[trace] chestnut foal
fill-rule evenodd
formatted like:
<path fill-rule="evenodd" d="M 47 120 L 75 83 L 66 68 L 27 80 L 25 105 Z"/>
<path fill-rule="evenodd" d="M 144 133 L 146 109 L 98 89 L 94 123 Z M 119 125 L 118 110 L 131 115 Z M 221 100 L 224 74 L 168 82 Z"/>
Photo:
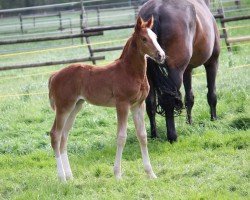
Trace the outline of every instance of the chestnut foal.
<path fill-rule="evenodd" d="M 150 178 L 156 178 L 151 166 L 147 146 L 147 136 L 144 121 L 144 117 L 145 105 L 144 101 L 148 94 L 149 90 L 149 86 L 146 74 L 146 54 L 161 64 L 165 59 L 165 53 L 158 44 L 156 36 L 151 29 L 154 21 L 153 16 L 149 21 L 145 22 L 140 18 L 138 18 L 133 35 L 127 42 L 119 59 L 108 65 L 103 67 L 96 67 L 91 65 L 79 64 L 73 64 L 57 72 L 50 77 L 49 82 L 49 96 L 52 108 L 56 111 L 55 120 L 51 132 L 51 143 L 55 153 L 57 165 L 58 175 L 59 179 L 63 181 L 73 178 L 67 154 L 67 143 L 68 133 L 74 122 L 76 115 L 81 108 L 84 101 L 100 106 L 116 107 L 118 124 L 117 137 L 117 149 L 114 167 L 114 173 L 117 179 L 121 179 L 121 158 L 127 135 L 127 121 L 129 110 L 131 110 L 141 150 L 144 167 L 147 174 Z"/>

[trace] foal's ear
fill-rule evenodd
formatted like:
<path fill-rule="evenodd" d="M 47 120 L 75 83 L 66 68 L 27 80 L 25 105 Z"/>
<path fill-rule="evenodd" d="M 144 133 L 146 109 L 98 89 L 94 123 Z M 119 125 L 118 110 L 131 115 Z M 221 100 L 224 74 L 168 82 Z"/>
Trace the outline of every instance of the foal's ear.
<path fill-rule="evenodd" d="M 145 23 L 141 17 L 139 16 L 137 19 L 136 26 L 135 27 L 135 31 L 140 31 L 143 26 L 144 22 Z"/>
<path fill-rule="evenodd" d="M 153 29 L 152 28 L 154 24 L 154 18 L 152 14 L 152 17 L 146 22 L 147 24 L 147 28 Z"/>

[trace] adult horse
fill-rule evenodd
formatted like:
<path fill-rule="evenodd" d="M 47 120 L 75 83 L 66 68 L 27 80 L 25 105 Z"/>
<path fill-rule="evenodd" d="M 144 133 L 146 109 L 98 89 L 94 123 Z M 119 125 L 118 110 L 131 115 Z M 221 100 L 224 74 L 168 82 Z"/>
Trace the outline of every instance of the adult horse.
<path fill-rule="evenodd" d="M 191 84 L 192 80 L 192 69 L 203 64 L 206 70 L 208 92 L 207 97 L 210 108 L 211 116 L 211 120 L 216 119 L 216 107 L 217 101 L 215 83 L 216 75 L 218 67 L 218 59 L 220 51 L 219 42 L 219 35 L 215 20 L 208 7 L 209 0 L 156 0 L 150 0 L 144 4 L 139 12 L 139 16 L 146 20 L 153 15 L 155 20 L 153 30 L 158 37 L 158 42 L 165 51 L 166 55 L 166 61 L 164 65 L 160 66 L 152 60 L 148 60 L 148 68 L 147 73 L 149 81 L 151 87 L 149 95 L 146 102 L 147 106 L 147 112 L 150 120 L 152 137 L 157 137 L 155 117 L 157 110 L 157 105 L 161 107 L 162 111 L 166 119 L 167 133 L 167 137 L 170 142 L 175 141 L 177 137 L 174 121 L 174 113 L 182 108 L 181 94 L 179 92 L 182 82 L 184 83 L 185 93 L 185 105 L 187 112 L 187 121 L 190 125 L 192 122 L 191 112 L 194 102 L 194 97 Z"/>

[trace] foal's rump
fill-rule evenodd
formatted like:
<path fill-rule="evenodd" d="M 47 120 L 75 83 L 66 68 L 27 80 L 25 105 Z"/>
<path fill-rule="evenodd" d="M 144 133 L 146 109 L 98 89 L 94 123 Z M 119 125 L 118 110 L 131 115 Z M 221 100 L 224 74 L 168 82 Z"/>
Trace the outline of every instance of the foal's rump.
<path fill-rule="evenodd" d="M 95 105 L 102 106 L 114 106 L 115 104 L 114 100 L 112 99 L 113 95 L 111 90 L 112 86 L 110 79 L 113 78 L 106 72 L 105 68 L 88 65 L 80 63 L 76 63 L 70 65 L 51 75 L 49 82 L 49 97 L 52 109 L 55 110 L 59 106 L 64 109 L 68 110 L 80 100 L 85 100 L 90 103 Z M 58 98 L 60 101 L 56 102 Z"/>
<path fill-rule="evenodd" d="M 81 77 L 83 77 L 87 75 L 89 66 L 88 65 L 84 65 L 80 63 L 76 63 L 70 65 L 51 75 L 49 79 L 48 87 L 49 89 L 49 97 L 51 106 L 54 111 L 59 106 L 62 108 L 67 110 L 69 108 L 77 102 L 80 98 L 82 91 L 83 88 L 79 86 L 82 81 Z M 57 99 L 60 99 L 60 102 L 57 102 Z"/>

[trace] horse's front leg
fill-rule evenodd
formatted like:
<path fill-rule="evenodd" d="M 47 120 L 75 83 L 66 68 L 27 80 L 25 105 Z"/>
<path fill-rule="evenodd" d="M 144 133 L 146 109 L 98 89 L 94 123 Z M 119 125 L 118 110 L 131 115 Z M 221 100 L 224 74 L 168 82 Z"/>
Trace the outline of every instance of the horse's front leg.
<path fill-rule="evenodd" d="M 165 112 L 165 117 L 167 129 L 167 138 L 171 143 L 177 140 L 177 134 L 175 126 L 174 113 L 175 108 L 182 106 L 183 105 L 178 105 L 183 103 L 181 101 L 181 95 L 180 97 L 172 96 L 171 94 L 165 93 L 167 94 L 163 94 L 164 103 L 163 104 L 163 108 Z M 175 90 L 179 91 L 180 88 L 183 80 L 183 72 L 181 71 L 177 68 L 170 68 L 172 69 L 168 69 L 169 76 L 168 77 L 171 82 L 171 90 L 175 91 Z"/>
<path fill-rule="evenodd" d="M 117 114 L 118 125 L 117 130 L 117 148 L 114 166 L 114 172 L 115 176 L 117 179 L 121 179 L 121 161 L 123 149 L 125 145 L 127 136 L 127 124 L 129 109 L 129 104 L 125 102 L 118 102 L 116 106 Z"/>
<path fill-rule="evenodd" d="M 154 90 L 153 89 L 152 85 L 150 85 L 151 90 L 150 88 L 149 94 L 146 100 L 146 106 L 147 114 L 149 118 L 150 122 L 151 136 L 153 138 L 157 138 L 158 136 L 157 132 L 155 116 L 156 116 L 156 95 Z"/>
<path fill-rule="evenodd" d="M 145 102 L 142 103 L 142 104 L 135 107 L 131 109 L 136 130 L 138 141 L 139 139 L 144 167 L 144 168 L 149 178 L 157 178 L 154 172 L 153 172 L 148 153 L 147 142 L 147 135 L 145 127 L 144 117 L 145 107 Z"/>
<path fill-rule="evenodd" d="M 167 108 L 165 110 L 165 117 L 167 129 L 167 137 L 168 141 L 172 143 L 172 142 L 176 141 L 178 136 L 177 135 L 175 126 L 174 115 L 174 105 L 172 104 L 168 104 Z"/>
<path fill-rule="evenodd" d="M 146 99 L 146 108 L 147 114 L 149 118 L 150 123 L 151 135 L 152 138 L 155 138 L 159 136 L 157 132 L 156 123 L 156 118 L 155 120 L 156 112 L 156 94 L 154 89 L 155 87 L 153 83 L 153 78 L 155 75 L 154 68 L 158 67 L 156 63 L 153 60 L 149 59 L 146 61 L 148 62 L 147 73 L 148 80 L 150 87 L 149 93 L 147 98 Z"/>

